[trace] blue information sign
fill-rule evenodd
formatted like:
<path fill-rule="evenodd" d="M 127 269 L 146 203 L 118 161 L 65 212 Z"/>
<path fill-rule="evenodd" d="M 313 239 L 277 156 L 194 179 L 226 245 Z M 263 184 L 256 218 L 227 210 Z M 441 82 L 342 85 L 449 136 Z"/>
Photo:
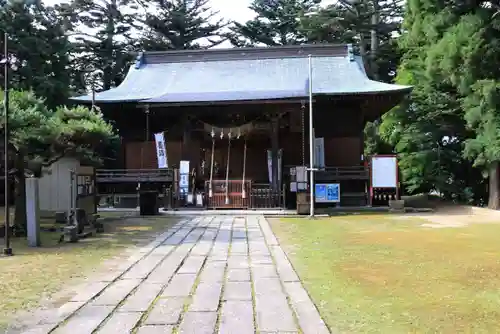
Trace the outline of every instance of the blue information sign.
<path fill-rule="evenodd" d="M 340 202 L 340 184 L 316 184 L 315 187 L 315 202 L 320 203 L 335 203 Z"/>

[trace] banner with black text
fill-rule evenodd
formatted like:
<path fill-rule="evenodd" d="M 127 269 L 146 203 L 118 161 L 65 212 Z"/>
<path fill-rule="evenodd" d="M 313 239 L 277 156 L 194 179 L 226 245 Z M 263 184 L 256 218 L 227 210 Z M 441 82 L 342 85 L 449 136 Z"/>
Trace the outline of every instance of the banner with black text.
<path fill-rule="evenodd" d="M 168 168 L 168 163 L 164 133 L 162 132 L 154 134 L 155 138 L 156 148 L 158 167 L 159 168 Z"/>

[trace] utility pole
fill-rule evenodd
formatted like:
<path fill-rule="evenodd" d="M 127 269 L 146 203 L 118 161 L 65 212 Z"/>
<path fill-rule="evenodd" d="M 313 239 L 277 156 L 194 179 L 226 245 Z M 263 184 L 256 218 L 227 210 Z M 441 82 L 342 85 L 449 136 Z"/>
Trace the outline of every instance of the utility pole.
<path fill-rule="evenodd" d="M 9 81 L 8 74 L 10 62 L 9 63 L 8 44 L 8 34 L 4 31 L 4 59 L 1 61 L 4 66 L 4 189 L 5 197 L 4 195 L 5 225 L 5 246 L 3 251 L 4 255 L 9 256 L 13 255 L 12 249 L 10 243 L 10 216 L 9 207 L 10 203 L 9 196 L 9 169 L 8 158 L 9 136 L 8 118 L 9 110 L 9 89 L 8 85 Z"/>
<path fill-rule="evenodd" d="M 310 179 L 310 218 L 313 218 L 315 214 L 314 211 L 314 138 L 313 115 L 313 94 L 312 90 L 313 88 L 312 77 L 313 73 L 312 68 L 312 55 L 308 55 L 309 83 L 309 136 L 310 146 Z"/>

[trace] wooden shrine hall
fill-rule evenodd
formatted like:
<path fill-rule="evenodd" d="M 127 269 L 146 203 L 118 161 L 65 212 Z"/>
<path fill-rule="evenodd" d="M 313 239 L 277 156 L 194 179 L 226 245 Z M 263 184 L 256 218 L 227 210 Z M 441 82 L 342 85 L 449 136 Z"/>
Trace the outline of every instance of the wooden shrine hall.
<path fill-rule="evenodd" d="M 296 192 L 306 191 L 310 185 L 297 183 L 297 167 L 309 166 L 309 87 L 312 82 L 313 124 L 314 128 L 316 180 L 324 183 L 335 182 L 340 184 L 340 202 L 344 205 L 368 205 L 369 166 L 363 160 L 363 129 L 367 121 L 373 121 L 399 103 L 410 92 L 411 87 L 376 82 L 367 78 L 362 59 L 354 54 L 350 45 L 301 45 L 260 48 L 243 48 L 154 52 L 140 53 L 123 81 L 118 87 L 89 96 L 73 97 L 77 103 L 97 103 L 107 119 L 113 120 L 121 135 L 122 143 L 119 158 L 97 175 L 98 183 L 109 185 L 113 184 L 113 192 L 134 192 L 137 184 L 156 183 L 168 188 L 175 198 L 191 197 L 203 200 L 203 206 L 210 208 L 259 208 L 294 207 Z M 163 133 L 168 167 L 159 169 L 154 134 Z M 309 77 L 309 57 L 311 57 L 312 77 Z"/>

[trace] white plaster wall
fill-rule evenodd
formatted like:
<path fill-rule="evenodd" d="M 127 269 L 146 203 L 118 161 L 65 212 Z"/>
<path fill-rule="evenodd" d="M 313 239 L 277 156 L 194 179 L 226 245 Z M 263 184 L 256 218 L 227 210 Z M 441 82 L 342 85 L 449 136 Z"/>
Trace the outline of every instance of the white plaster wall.
<path fill-rule="evenodd" d="M 43 175 L 39 180 L 39 196 L 40 210 L 46 212 L 67 211 L 70 204 L 70 170 L 76 170 L 80 165 L 78 160 L 70 158 L 62 158 L 48 168 L 43 171 Z"/>

